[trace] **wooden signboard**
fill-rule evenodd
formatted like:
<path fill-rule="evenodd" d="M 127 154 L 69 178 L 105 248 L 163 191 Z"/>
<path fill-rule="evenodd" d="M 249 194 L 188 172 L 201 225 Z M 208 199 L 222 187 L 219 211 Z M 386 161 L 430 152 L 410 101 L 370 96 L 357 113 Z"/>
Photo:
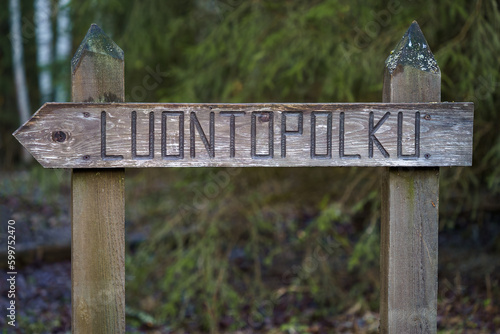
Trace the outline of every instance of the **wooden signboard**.
<path fill-rule="evenodd" d="M 217 167 L 274 166 L 279 167 L 312 166 L 469 166 L 472 162 L 473 103 L 414 103 L 410 104 L 382 103 L 326 104 L 203 104 L 65 103 L 47 103 L 25 124 L 13 134 L 44 167 L 55 168 L 165 167 Z"/>

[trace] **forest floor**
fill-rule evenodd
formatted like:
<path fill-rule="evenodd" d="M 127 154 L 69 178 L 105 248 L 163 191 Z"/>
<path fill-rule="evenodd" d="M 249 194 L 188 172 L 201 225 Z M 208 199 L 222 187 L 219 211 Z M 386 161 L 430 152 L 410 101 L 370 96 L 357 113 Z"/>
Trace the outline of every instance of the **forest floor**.
<path fill-rule="evenodd" d="M 0 190 L 0 216 L 2 227 L 0 231 L 0 246 L 6 250 L 6 220 L 16 219 L 16 234 L 19 242 L 33 249 L 18 263 L 16 285 L 16 299 L 17 313 L 15 329 L 8 325 L 5 311 L 0 312 L 0 327 L 7 330 L 1 333 L 71 333 L 71 270 L 69 247 L 70 230 L 67 194 L 63 200 L 59 195 L 50 200 L 50 189 L 44 189 L 43 183 L 38 192 L 30 189 L 19 190 L 19 184 L 25 181 L 4 181 Z M 467 222 L 458 224 L 456 228 L 440 232 L 439 251 L 438 333 L 500 333 L 500 246 L 493 244 L 480 244 L 481 240 L 492 240 L 487 235 L 498 234 L 498 230 L 491 231 L 485 230 L 477 231 L 478 235 L 472 238 L 460 228 Z M 266 317 L 258 328 L 249 325 L 238 330 L 229 331 L 223 316 L 220 325 L 220 333 L 247 334 L 251 333 L 288 334 L 311 333 L 378 333 L 379 314 L 355 304 L 336 314 L 317 319 L 309 323 L 293 322 L 293 315 L 287 314 L 286 299 L 276 304 L 270 316 Z M 190 329 L 173 331 L 165 324 L 153 325 L 127 308 L 127 333 L 200 333 Z M 2 256 L 0 294 L 0 310 L 5 310 L 8 305 L 5 262 Z M 303 314 L 312 313 L 314 305 L 305 301 L 298 306 Z M 499 213 L 490 213 L 486 219 L 495 222 L 500 221 Z M 43 244 L 49 245 L 50 251 L 44 255 Z M 242 310 L 241 318 L 246 318 Z M 499 226 L 495 223 L 487 226 Z"/>
<path fill-rule="evenodd" d="M 11 328 L 6 324 L 5 317 L 0 318 L 0 327 L 12 330 L 7 333 L 70 333 L 71 323 L 71 266 L 69 261 L 53 263 L 41 263 L 29 265 L 18 271 L 17 280 L 17 288 L 18 311 L 16 328 Z M 488 297 L 491 281 L 496 278 L 486 276 L 486 281 L 471 281 L 469 277 L 462 277 L 457 273 L 452 281 L 444 277 L 440 277 L 438 309 L 438 328 L 440 333 L 500 333 L 500 306 L 499 299 L 493 300 L 493 296 Z M 309 324 L 298 324 L 294 327 L 284 328 L 281 323 L 284 316 L 282 307 L 277 304 L 272 318 L 265 319 L 265 325 L 259 330 L 250 328 L 226 333 L 242 334 L 253 333 L 378 333 L 379 317 L 377 313 L 368 311 L 360 312 L 355 305 L 341 314 Z M 172 331 L 166 326 L 151 327 L 145 322 L 141 327 L 135 328 L 128 326 L 127 333 L 193 333 L 190 331 Z M 5 310 L 7 305 L 6 286 L 2 283 L 0 291 L 0 309 Z M 310 312 L 305 305 L 303 312 Z"/>
<path fill-rule="evenodd" d="M 439 294 L 438 307 L 438 328 L 440 333 L 500 333 L 500 295 L 498 286 L 500 275 L 500 258 L 486 253 L 477 253 L 472 249 L 443 246 L 439 248 L 440 254 Z M 71 261 L 64 260 L 56 263 L 35 262 L 25 266 L 18 270 L 16 290 L 18 311 L 16 328 L 7 332 L 20 333 L 69 333 L 71 326 Z M 278 304 L 270 318 L 264 320 L 264 325 L 258 330 L 250 328 L 232 332 L 241 334 L 254 333 L 378 333 L 379 315 L 375 312 L 362 310 L 355 304 L 343 313 L 308 324 L 300 324 L 287 328 L 283 326 L 283 319 L 287 317 L 286 308 Z M 126 333 L 194 333 L 191 331 L 171 331 L 168 326 L 151 326 L 146 321 L 140 326 L 128 327 Z M 0 287 L 0 309 L 4 311 L 7 306 L 7 285 L 2 283 Z M 7 328 L 6 319 L 3 315 L 0 319 L 0 327 Z M 310 312 L 309 306 L 305 303 L 303 313 Z M 126 317 L 136 317 L 133 313 Z M 133 322 L 137 325 L 137 319 Z"/>

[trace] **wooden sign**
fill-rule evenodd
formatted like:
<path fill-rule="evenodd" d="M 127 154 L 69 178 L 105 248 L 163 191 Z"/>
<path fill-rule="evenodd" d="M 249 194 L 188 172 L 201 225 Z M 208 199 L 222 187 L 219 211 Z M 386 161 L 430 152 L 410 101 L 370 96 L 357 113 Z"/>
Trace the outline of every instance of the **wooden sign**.
<path fill-rule="evenodd" d="M 165 167 L 190 166 L 194 167 L 225 166 L 234 167 L 263 166 L 470 166 L 472 162 L 473 103 L 423 103 L 401 104 L 392 103 L 318 104 L 213 104 L 53 103 L 47 103 L 25 124 L 13 134 L 40 163 L 49 168 Z"/>

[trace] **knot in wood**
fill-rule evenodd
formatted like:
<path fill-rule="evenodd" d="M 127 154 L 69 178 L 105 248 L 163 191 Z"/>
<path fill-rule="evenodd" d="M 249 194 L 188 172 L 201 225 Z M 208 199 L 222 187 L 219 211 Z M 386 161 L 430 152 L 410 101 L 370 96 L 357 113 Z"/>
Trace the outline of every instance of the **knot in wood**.
<path fill-rule="evenodd" d="M 65 132 L 61 131 L 54 131 L 52 134 L 52 140 L 55 142 L 64 142 L 66 140 L 67 136 Z"/>

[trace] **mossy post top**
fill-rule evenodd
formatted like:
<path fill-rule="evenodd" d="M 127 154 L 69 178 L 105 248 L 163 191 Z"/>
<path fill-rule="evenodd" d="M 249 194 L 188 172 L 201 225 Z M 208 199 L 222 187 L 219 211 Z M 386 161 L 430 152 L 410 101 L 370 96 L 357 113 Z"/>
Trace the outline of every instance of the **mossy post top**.
<path fill-rule="evenodd" d="M 386 60 L 385 65 L 383 91 L 383 102 L 402 103 L 425 102 L 437 102 L 441 101 L 441 73 L 439 67 L 421 30 L 417 22 L 413 21 L 409 28 Z"/>
<path fill-rule="evenodd" d="M 398 65 L 415 68 L 425 72 L 429 72 L 435 74 L 439 74 L 440 70 L 438 65 L 424 36 L 417 22 L 413 21 L 409 28 L 394 49 L 387 58 L 385 62 L 386 67 L 392 75 Z"/>
<path fill-rule="evenodd" d="M 93 103 L 112 102 L 124 102 L 125 98 L 124 77 L 124 53 L 122 49 L 95 24 L 92 24 L 76 52 L 71 62 L 72 74 L 72 98 L 73 102 L 89 102 Z"/>
<path fill-rule="evenodd" d="M 74 73 L 79 64 L 83 57 L 84 53 L 88 52 L 102 55 L 111 57 L 124 62 L 124 53 L 122 49 L 108 36 L 104 32 L 97 24 L 92 24 L 89 29 L 86 35 L 79 46 L 75 54 L 72 59 L 71 64 L 72 73 Z"/>

